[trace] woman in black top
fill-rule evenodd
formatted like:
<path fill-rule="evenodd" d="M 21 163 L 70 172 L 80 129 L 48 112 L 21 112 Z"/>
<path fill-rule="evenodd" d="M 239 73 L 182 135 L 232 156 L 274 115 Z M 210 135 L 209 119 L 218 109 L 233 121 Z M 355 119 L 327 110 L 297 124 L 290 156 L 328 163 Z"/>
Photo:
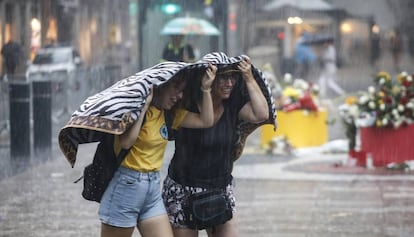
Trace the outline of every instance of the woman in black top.
<path fill-rule="evenodd" d="M 233 164 L 232 149 L 238 138 L 237 125 L 239 119 L 253 123 L 259 123 L 269 118 L 269 107 L 263 94 L 253 76 L 251 63 L 248 57 L 244 56 L 243 60 L 234 65 L 219 69 L 211 90 L 214 112 L 214 126 L 207 129 L 187 129 L 183 128 L 177 131 L 175 143 L 175 153 L 169 166 L 168 173 L 163 186 L 163 197 L 174 232 L 174 236 L 198 236 L 198 229 L 190 224 L 184 214 L 183 207 L 190 194 L 212 189 L 219 189 L 223 190 L 234 213 L 235 201 L 233 193 L 233 182 L 232 174 Z M 214 227 L 214 232 L 219 236 L 237 236 L 237 223 L 233 214 L 233 218 L 224 223 Z M 188 105 L 189 111 L 199 112 L 199 104 Z M 212 237 L 212 228 L 208 228 L 207 233 Z M 198 88 L 191 91 L 205 91 L 205 88 Z M 243 91 L 248 93 L 243 96 Z"/>

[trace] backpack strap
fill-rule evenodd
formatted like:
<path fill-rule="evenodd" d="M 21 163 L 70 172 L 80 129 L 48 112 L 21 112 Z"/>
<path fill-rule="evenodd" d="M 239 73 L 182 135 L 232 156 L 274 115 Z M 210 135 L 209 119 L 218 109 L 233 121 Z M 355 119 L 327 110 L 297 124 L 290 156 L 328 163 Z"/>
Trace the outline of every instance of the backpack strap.
<path fill-rule="evenodd" d="M 117 156 L 117 166 L 119 166 L 127 155 L 129 153 L 130 149 L 124 149 L 122 148 Z"/>

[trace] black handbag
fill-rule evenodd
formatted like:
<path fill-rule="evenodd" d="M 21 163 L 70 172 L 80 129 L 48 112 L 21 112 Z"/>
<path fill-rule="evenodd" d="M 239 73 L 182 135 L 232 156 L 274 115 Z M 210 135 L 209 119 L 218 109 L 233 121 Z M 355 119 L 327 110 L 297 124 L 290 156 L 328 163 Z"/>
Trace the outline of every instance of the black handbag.
<path fill-rule="evenodd" d="M 208 228 L 213 228 L 218 225 L 222 224 L 229 220 L 233 217 L 232 210 L 230 206 L 230 203 L 223 190 L 207 190 L 207 191 L 191 194 L 186 201 L 184 207 L 183 207 L 189 227 L 191 228 L 200 230 Z"/>

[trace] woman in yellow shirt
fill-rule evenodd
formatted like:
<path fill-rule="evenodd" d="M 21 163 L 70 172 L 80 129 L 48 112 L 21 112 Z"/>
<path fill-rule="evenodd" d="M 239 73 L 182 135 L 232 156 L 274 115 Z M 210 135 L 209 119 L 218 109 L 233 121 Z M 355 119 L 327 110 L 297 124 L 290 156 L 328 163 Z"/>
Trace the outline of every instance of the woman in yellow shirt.
<path fill-rule="evenodd" d="M 168 130 L 166 126 L 164 114 L 164 110 L 173 110 L 174 117 L 172 127 L 204 128 L 213 126 L 213 108 L 210 91 L 217 70 L 216 66 L 209 65 L 201 81 L 202 100 L 199 105 L 200 113 L 194 113 L 175 107 L 176 103 L 182 99 L 187 78 L 184 73 L 180 73 L 163 85 L 154 88 L 148 97 L 143 111 L 134 124 L 124 133 L 115 139 L 115 150 L 129 149 L 129 152 L 114 175 L 104 194 L 100 203 L 99 214 L 101 222 L 101 237 L 115 236 L 120 237 L 132 235 L 136 225 L 142 237 L 173 237 L 172 231 L 161 196 L 160 187 L 160 171 L 165 150 L 168 140 Z"/>

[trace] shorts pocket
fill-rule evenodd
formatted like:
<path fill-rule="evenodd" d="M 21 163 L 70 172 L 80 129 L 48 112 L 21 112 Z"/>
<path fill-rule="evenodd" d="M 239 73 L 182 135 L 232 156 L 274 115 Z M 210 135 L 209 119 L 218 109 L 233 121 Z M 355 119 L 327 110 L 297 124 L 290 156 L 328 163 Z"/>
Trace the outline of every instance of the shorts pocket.
<path fill-rule="evenodd" d="M 121 175 L 118 180 L 118 182 L 115 188 L 113 197 L 114 201 L 125 208 L 130 209 L 135 209 L 137 206 L 138 202 L 137 198 L 139 194 L 140 191 L 139 182 L 140 181 L 135 178 L 127 175 Z"/>

